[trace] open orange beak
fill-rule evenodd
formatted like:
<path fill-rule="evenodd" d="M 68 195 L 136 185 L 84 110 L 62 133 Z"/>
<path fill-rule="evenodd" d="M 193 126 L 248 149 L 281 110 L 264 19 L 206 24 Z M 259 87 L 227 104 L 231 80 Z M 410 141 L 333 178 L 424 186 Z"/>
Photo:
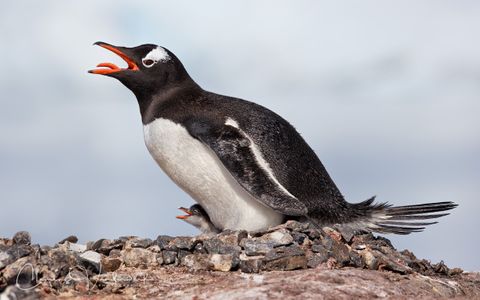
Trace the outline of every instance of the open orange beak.
<path fill-rule="evenodd" d="M 126 68 L 121 68 L 116 65 L 112 63 L 104 62 L 106 63 L 101 63 L 97 65 L 98 69 L 89 70 L 88 72 L 94 74 L 107 75 L 113 73 L 122 71 L 127 70 L 137 71 L 139 69 L 135 62 L 119 49 L 123 47 L 118 47 L 105 43 L 101 42 L 97 42 L 93 44 L 109 50 L 113 52 L 119 56 L 127 63 L 128 67 Z"/>
<path fill-rule="evenodd" d="M 192 215 L 192 212 L 188 209 L 183 207 L 179 207 L 179 209 L 186 213 L 186 215 L 180 215 L 175 217 L 178 219 L 184 220 L 188 218 Z"/>

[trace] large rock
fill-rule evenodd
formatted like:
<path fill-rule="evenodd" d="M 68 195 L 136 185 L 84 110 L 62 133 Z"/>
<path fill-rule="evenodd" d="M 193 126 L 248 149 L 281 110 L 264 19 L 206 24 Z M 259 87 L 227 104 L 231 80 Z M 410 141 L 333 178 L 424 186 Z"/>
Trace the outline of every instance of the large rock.
<path fill-rule="evenodd" d="M 225 272 L 229 271 L 233 268 L 234 264 L 234 257 L 229 254 L 191 254 L 186 256 L 182 261 L 182 264 L 189 268 L 191 270 L 197 271 L 200 270 L 205 270 L 220 271 Z"/>
<path fill-rule="evenodd" d="M 110 251 L 114 249 L 123 249 L 125 244 L 125 240 L 123 239 L 112 240 L 108 239 L 100 239 L 93 243 L 90 250 L 92 250 L 101 253 L 105 255 L 109 255 Z"/>
<path fill-rule="evenodd" d="M 147 238 L 143 238 L 133 237 L 135 238 L 128 239 L 125 243 L 124 247 L 125 249 L 138 248 L 147 248 L 153 245 L 153 241 L 151 239 Z"/>
<path fill-rule="evenodd" d="M 12 255 L 6 251 L 0 251 L 0 270 L 1 270 L 6 266 L 11 263 L 15 260 L 13 255 Z"/>
<path fill-rule="evenodd" d="M 209 254 L 198 253 L 196 254 L 192 254 L 185 256 L 183 260 L 182 259 L 182 264 L 188 268 L 188 269 L 193 271 L 204 270 L 208 270 L 209 268 L 208 258 Z"/>
<path fill-rule="evenodd" d="M 215 271 L 221 271 L 225 272 L 230 271 L 233 267 L 235 263 L 234 262 L 234 256 L 231 254 L 210 254 L 209 257 L 209 262 L 211 265 L 211 269 Z"/>
<path fill-rule="evenodd" d="M 66 241 L 62 244 L 65 245 L 68 249 L 69 250 L 75 252 L 82 253 L 86 251 L 87 250 L 87 246 L 82 244 L 72 243 Z"/>
<path fill-rule="evenodd" d="M 122 257 L 124 262 L 127 267 L 137 267 L 146 268 L 149 266 L 157 266 L 158 264 L 157 257 L 159 254 L 150 251 L 146 249 L 140 248 L 133 248 L 129 249 L 122 250 Z"/>
<path fill-rule="evenodd" d="M 24 287 L 29 287 L 34 284 L 34 282 L 38 273 L 38 268 L 35 261 L 29 257 L 23 257 L 10 264 L 3 270 L 2 274 L 5 279 L 7 283 L 14 284 L 18 284 Z"/>
<path fill-rule="evenodd" d="M 270 251 L 265 255 L 264 262 L 264 270 L 292 270 L 306 268 L 307 266 L 307 259 L 304 250 L 293 244 L 292 246 L 276 248 Z"/>
<path fill-rule="evenodd" d="M 63 283 L 66 285 L 72 286 L 75 291 L 82 293 L 87 293 L 93 286 L 89 279 L 89 273 L 84 270 L 74 269 L 72 269 L 66 277 Z"/>
<path fill-rule="evenodd" d="M 283 246 L 291 244 L 294 240 L 291 234 L 285 228 L 280 228 L 275 231 L 269 232 L 258 237 L 250 238 L 243 239 L 240 244 L 244 249 L 246 254 L 252 256 L 264 255 L 270 251 L 274 248 L 279 246 Z"/>
<path fill-rule="evenodd" d="M 239 258 L 239 267 L 242 272 L 249 273 L 257 273 L 261 271 L 263 267 L 264 263 L 264 257 L 263 255 L 257 256 L 248 256 L 242 253 Z"/>
<path fill-rule="evenodd" d="M 177 252 L 175 251 L 164 250 L 165 251 L 162 251 L 163 262 L 166 266 L 167 265 L 173 264 L 177 262 Z"/>
<path fill-rule="evenodd" d="M 237 231 L 225 230 L 217 235 L 216 237 L 221 241 L 226 244 L 234 246 L 239 244 L 242 240 L 248 237 L 248 232 L 243 230 Z"/>
<path fill-rule="evenodd" d="M 169 241 L 169 242 L 165 247 L 166 250 L 176 251 L 181 250 L 191 250 L 194 248 L 195 244 L 195 239 L 191 237 L 176 237 Z"/>
<path fill-rule="evenodd" d="M 203 246 L 208 253 L 213 254 L 224 254 L 237 255 L 241 251 L 241 247 L 239 246 L 235 240 L 221 238 L 219 237 L 213 237 L 213 238 L 203 241 Z"/>
<path fill-rule="evenodd" d="M 80 255 L 80 259 L 85 267 L 93 267 L 93 268 L 96 272 L 100 272 L 101 270 L 101 265 L 102 255 L 94 251 L 88 250 Z"/>
<path fill-rule="evenodd" d="M 121 266 L 122 262 L 123 261 L 119 258 L 115 257 L 102 257 L 101 262 L 101 266 L 102 272 L 111 272 L 115 271 Z"/>
<path fill-rule="evenodd" d="M 3 300 L 15 300 L 19 299 L 26 300 L 34 300 L 39 299 L 41 298 L 39 293 L 34 289 L 27 289 L 20 287 L 15 286 L 17 285 L 11 285 L 6 288 L 1 294 L 0 292 L 0 299 Z"/>
<path fill-rule="evenodd" d="M 58 244 L 62 244 L 66 242 L 75 243 L 79 242 L 78 241 L 78 237 L 75 236 L 75 235 L 71 235 L 67 237 L 58 242 Z"/>
<path fill-rule="evenodd" d="M 167 246 L 169 245 L 170 241 L 174 239 L 175 238 L 170 236 L 164 235 L 159 235 L 155 241 L 155 244 L 159 246 L 160 250 L 166 250 Z"/>
<path fill-rule="evenodd" d="M 22 243 L 18 243 L 10 246 L 1 246 L 0 249 L 0 270 L 7 266 L 7 265 L 12 263 L 18 259 L 29 255 L 33 252 L 33 250 L 31 246 L 27 244 Z"/>
<path fill-rule="evenodd" d="M 59 248 L 54 248 L 48 251 L 47 255 L 41 255 L 40 261 L 42 264 L 47 266 L 49 270 L 50 270 L 55 274 L 55 278 L 63 277 L 67 275 L 71 267 L 82 265 L 82 261 L 79 256 L 71 252 L 67 252 Z"/>
<path fill-rule="evenodd" d="M 242 241 L 242 246 L 244 249 L 246 255 L 253 256 L 264 255 L 275 248 L 273 243 L 269 243 L 261 242 L 257 240 L 253 239 L 246 239 Z"/>
<path fill-rule="evenodd" d="M 21 232 L 17 232 L 13 237 L 13 240 L 14 244 L 18 244 L 29 245 L 31 244 L 31 236 L 29 232 L 25 231 L 19 231 Z"/>

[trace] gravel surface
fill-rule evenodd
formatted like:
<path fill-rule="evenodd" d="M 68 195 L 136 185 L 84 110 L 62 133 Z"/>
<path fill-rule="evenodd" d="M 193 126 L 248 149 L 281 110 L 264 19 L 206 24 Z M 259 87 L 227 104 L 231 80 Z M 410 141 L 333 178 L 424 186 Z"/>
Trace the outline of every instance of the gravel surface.
<path fill-rule="evenodd" d="M 418 259 L 408 250 L 398 252 L 387 239 L 370 234 L 356 235 L 331 228 L 316 229 L 307 224 L 290 221 L 263 232 L 226 231 L 216 235 L 203 235 L 192 237 L 175 237 L 160 235 L 155 240 L 130 236 L 89 242 L 85 245 L 78 244 L 76 236 L 70 236 L 51 247 L 32 244 L 30 234 L 26 232 L 19 232 L 12 238 L 0 239 L 0 299 L 26 299 L 66 297 L 108 297 L 113 299 L 154 298 L 213 299 L 217 298 L 246 299 L 296 298 L 335 299 L 362 297 L 424 298 L 455 297 L 480 298 L 480 273 L 464 273 L 460 268 L 449 268 L 442 262 L 432 264 L 428 260 Z"/>

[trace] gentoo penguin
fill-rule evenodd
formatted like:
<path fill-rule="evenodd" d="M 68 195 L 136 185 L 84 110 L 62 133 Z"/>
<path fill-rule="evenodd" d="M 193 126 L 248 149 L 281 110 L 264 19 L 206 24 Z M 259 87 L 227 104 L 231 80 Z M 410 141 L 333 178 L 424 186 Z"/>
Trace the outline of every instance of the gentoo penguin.
<path fill-rule="evenodd" d="M 203 208 L 199 204 L 195 204 L 188 208 L 180 207 L 179 209 L 186 213 L 175 217 L 178 219 L 180 219 L 194 226 L 199 229 L 202 233 L 209 234 L 215 234 L 221 231 L 215 227 L 211 222 L 207 214 Z"/>
<path fill-rule="evenodd" d="M 436 223 L 423 221 L 448 215 L 442 212 L 458 206 L 452 202 L 443 202 L 394 207 L 387 203 L 375 203 L 373 198 L 353 204 L 346 201 L 314 152 L 295 129 L 284 119 L 269 109 L 249 101 L 217 94 L 205 90 L 193 81 L 178 58 L 164 47 L 148 44 L 130 48 L 115 46 L 101 42 L 94 43 L 119 55 L 127 64 L 127 68 L 121 68 L 111 63 L 102 63 L 88 72 L 116 78 L 134 93 L 138 102 L 142 119 L 146 146 L 156 162 L 171 179 L 203 207 L 213 225 L 220 230 L 226 229 L 256 231 L 281 224 L 289 217 L 303 218 L 318 226 L 335 225 L 346 226 L 355 231 L 406 234 L 423 230 L 425 225 Z"/>

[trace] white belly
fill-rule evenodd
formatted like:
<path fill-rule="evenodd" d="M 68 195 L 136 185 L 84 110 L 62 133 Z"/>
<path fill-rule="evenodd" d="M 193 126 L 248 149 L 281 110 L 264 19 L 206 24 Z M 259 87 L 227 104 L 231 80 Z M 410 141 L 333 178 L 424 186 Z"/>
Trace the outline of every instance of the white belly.
<path fill-rule="evenodd" d="M 223 165 L 212 150 L 197 140 L 191 137 L 184 127 L 169 120 L 160 118 L 144 126 L 144 134 L 146 146 L 155 160 L 169 177 L 201 205 L 205 209 L 214 225 L 219 229 L 246 230 L 253 231 L 268 228 L 282 223 L 283 216 L 261 203 L 244 190 Z"/>

